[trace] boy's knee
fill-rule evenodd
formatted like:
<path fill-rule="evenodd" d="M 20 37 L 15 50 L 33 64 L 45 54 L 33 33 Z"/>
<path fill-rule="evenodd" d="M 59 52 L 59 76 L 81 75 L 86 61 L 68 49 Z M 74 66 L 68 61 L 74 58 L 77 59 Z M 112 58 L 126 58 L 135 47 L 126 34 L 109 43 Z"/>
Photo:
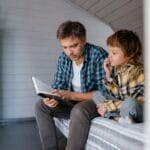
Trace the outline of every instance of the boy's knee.
<path fill-rule="evenodd" d="M 125 99 L 127 100 L 123 101 L 122 106 L 120 109 L 120 113 L 121 117 L 130 116 L 135 116 L 136 118 L 137 114 L 137 110 L 139 109 L 139 105 L 137 101 L 131 98 L 128 98 L 130 99 Z"/>
<path fill-rule="evenodd" d="M 138 102 L 134 99 L 130 98 L 129 99 L 125 99 L 122 104 L 122 107 L 129 108 L 129 107 L 133 107 L 133 108 L 137 106 Z"/>

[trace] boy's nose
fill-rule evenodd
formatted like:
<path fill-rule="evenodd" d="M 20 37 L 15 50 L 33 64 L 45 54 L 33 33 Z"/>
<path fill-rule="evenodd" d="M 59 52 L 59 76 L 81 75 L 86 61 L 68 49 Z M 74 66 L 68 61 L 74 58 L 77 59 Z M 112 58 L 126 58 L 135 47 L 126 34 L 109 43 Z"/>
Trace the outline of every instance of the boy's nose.
<path fill-rule="evenodd" d="M 109 53 L 108 58 L 111 58 L 111 54 L 110 55 Z"/>

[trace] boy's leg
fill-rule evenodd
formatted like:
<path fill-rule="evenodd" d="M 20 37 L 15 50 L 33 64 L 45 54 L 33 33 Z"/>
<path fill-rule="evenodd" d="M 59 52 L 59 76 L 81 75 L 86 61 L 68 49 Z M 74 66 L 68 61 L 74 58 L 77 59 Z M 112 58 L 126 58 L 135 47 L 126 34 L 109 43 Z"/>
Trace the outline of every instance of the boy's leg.
<path fill-rule="evenodd" d="M 58 105 L 57 107 L 53 108 L 51 108 L 47 106 L 41 100 L 37 102 L 35 108 L 35 114 L 37 123 L 39 130 L 41 140 L 42 144 L 44 150 L 58 150 L 58 146 L 56 132 L 56 128 L 54 122 L 53 117 L 64 118 L 69 118 L 72 107 L 68 106 L 66 106 Z"/>
<path fill-rule="evenodd" d="M 125 117 L 128 116 L 132 118 L 130 119 L 132 119 L 136 122 L 143 122 L 144 119 L 143 114 L 144 113 L 143 110 L 143 104 L 139 103 L 137 100 L 130 98 L 128 100 L 127 98 L 124 102 L 123 100 L 122 107 L 120 109 L 120 115 L 121 117 Z"/>
<path fill-rule="evenodd" d="M 66 150 L 84 150 L 85 145 L 87 140 L 90 127 L 92 119 L 98 116 L 98 115 L 97 111 L 96 106 L 93 101 L 83 101 L 85 102 L 81 102 L 75 105 L 71 112 L 70 120 L 69 133 L 67 144 Z"/>

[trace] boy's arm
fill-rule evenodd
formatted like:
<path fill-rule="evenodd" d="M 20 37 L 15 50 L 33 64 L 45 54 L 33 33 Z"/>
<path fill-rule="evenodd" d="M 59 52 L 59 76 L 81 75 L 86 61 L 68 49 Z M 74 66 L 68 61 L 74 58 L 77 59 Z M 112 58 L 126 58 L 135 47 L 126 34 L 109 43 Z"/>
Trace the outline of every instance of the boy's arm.
<path fill-rule="evenodd" d="M 138 69 L 135 70 L 135 69 L 130 72 L 130 74 L 128 74 L 129 78 L 128 79 L 128 97 L 131 98 L 135 99 L 140 102 L 143 103 L 144 101 L 144 73 L 142 68 L 138 68 Z M 122 101 L 117 100 L 113 101 L 111 100 L 107 100 L 109 101 L 105 103 L 106 107 L 107 107 L 108 111 L 115 111 L 121 107 L 122 103 Z M 114 91 L 114 88 L 117 92 L 117 84 L 116 84 L 113 82 L 109 83 L 107 82 L 109 89 L 109 90 L 113 89 Z"/>
<path fill-rule="evenodd" d="M 115 81 L 114 82 L 113 78 L 110 78 L 109 80 L 105 78 L 103 81 L 103 83 L 109 92 L 110 93 L 115 93 L 117 96 L 119 93 L 119 87 Z"/>
<path fill-rule="evenodd" d="M 140 73 L 138 73 L 138 77 L 134 79 L 131 79 L 133 80 L 129 83 L 129 87 L 130 97 L 131 97 L 135 99 L 141 103 L 145 102 L 144 101 L 144 73 L 142 72 Z"/>
<path fill-rule="evenodd" d="M 121 108 L 122 104 L 122 101 L 118 100 L 118 101 L 109 100 L 106 102 L 104 102 L 104 104 L 107 110 L 107 112 L 114 112 Z"/>

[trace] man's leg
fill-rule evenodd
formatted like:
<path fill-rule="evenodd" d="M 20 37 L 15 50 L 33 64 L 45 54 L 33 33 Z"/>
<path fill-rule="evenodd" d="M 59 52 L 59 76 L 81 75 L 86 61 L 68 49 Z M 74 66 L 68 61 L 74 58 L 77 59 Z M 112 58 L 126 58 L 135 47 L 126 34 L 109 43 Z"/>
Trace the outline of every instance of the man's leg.
<path fill-rule="evenodd" d="M 67 144 L 66 150 L 84 150 L 85 145 L 87 140 L 90 127 L 92 119 L 98 116 L 98 115 L 97 111 L 96 106 L 93 101 L 83 101 L 85 102 L 81 102 L 75 105 L 71 112 L 70 120 L 69 133 Z"/>
<path fill-rule="evenodd" d="M 59 105 L 57 107 L 53 108 L 51 108 L 47 106 L 41 100 L 37 102 L 35 108 L 35 114 L 37 123 L 39 130 L 41 140 L 42 144 L 44 150 L 58 150 L 58 146 L 56 132 L 56 128 L 54 122 L 53 117 L 64 118 L 69 118 L 72 107 L 69 106 Z"/>

